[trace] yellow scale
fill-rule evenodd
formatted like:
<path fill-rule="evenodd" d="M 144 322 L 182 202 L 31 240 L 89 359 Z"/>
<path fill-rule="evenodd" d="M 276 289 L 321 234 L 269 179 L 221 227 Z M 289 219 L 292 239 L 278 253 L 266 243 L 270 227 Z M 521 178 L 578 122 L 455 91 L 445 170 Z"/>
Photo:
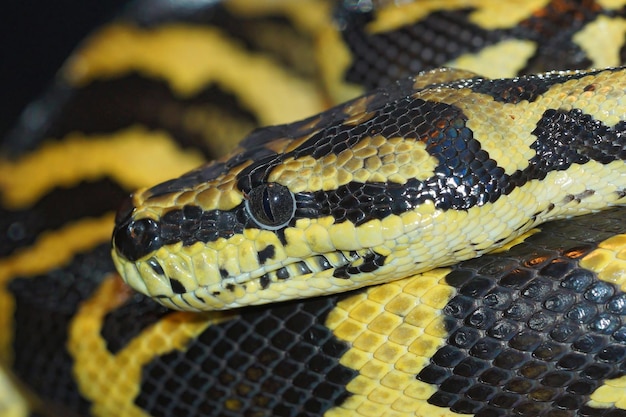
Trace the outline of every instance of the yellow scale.
<path fill-rule="evenodd" d="M 322 93 L 315 83 L 290 73 L 263 55 L 249 56 L 242 46 L 217 30 L 173 23 L 146 29 L 124 21 L 114 22 L 97 31 L 80 46 L 58 75 L 68 84 L 80 87 L 99 79 L 111 79 L 135 72 L 165 81 L 180 99 L 191 96 L 209 83 L 216 83 L 241 97 L 257 113 L 261 124 L 276 124 L 298 119 L 362 93 L 361 88 L 340 81 L 352 58 L 331 21 L 332 8 L 328 3 L 302 0 L 298 2 L 232 1 L 232 10 L 245 17 L 281 13 L 315 40 L 321 76 L 326 93 Z M 361 372 L 346 388 L 353 394 L 342 407 L 328 411 L 327 416 L 431 416 L 459 416 L 446 410 L 423 403 L 436 389 L 415 379 L 415 375 L 445 342 L 440 311 L 455 293 L 445 282 L 446 269 L 439 269 L 371 289 L 340 302 L 325 321 L 336 337 L 352 345 L 340 363 Z M 71 187 L 84 180 L 112 177 L 129 191 L 166 180 L 198 166 L 205 157 L 176 143 L 168 133 L 132 126 L 113 134 L 91 135 L 73 131 L 59 141 L 49 141 L 31 153 L 12 161 L 0 155 L 0 192 L 3 209 L 26 209 L 57 186 Z M 143 332 L 116 356 L 107 351 L 99 332 L 103 316 L 125 301 L 129 294 L 112 276 L 82 305 L 71 326 L 68 347 L 76 362 L 73 372 L 82 394 L 93 402 L 92 413 L 98 416 L 146 416 L 132 401 L 139 388 L 140 367 L 158 355 L 185 348 L 186 343 L 210 326 L 235 317 L 233 312 L 205 314 L 174 313 Z M 14 301 L 6 286 L 15 277 L 31 277 L 67 264 L 74 256 L 109 240 L 113 226 L 113 212 L 97 218 L 81 219 L 41 234 L 35 243 L 0 261 L 0 362 L 6 366 L 12 362 L 13 313 Z M 398 182 L 415 174 L 415 168 L 403 162 L 403 154 L 421 160 L 425 171 L 433 164 L 418 143 L 394 139 L 386 143 L 399 151 L 392 160 L 372 156 L 365 146 L 379 143 L 380 137 L 364 138 L 362 151 L 320 161 L 297 161 L 272 175 L 293 180 L 295 187 L 325 188 L 330 184 L 305 182 L 297 173 L 301 170 L 343 170 L 343 181 L 387 178 Z M 509 10 L 502 1 L 455 0 L 446 2 L 430 1 L 382 9 L 368 28 L 374 33 L 387 31 L 441 9 L 476 8 L 469 18 L 483 28 L 509 27 L 521 21 L 537 9 L 546 5 L 548 0 L 518 1 Z M 626 22 L 623 18 L 602 16 L 579 32 L 575 40 L 599 68 L 619 65 L 619 51 L 624 42 Z M 527 41 L 504 41 L 476 55 L 459 57 L 448 64 L 493 77 L 508 76 L 519 69 L 536 48 Z M 581 261 L 581 266 L 597 273 L 600 279 L 624 288 L 626 265 L 626 236 L 620 235 L 608 239 Z M 19 417 L 28 415 L 26 402 L 17 395 L 10 376 L 0 373 L 0 416 Z M 625 377 L 608 381 L 591 396 L 591 406 L 626 408 Z M 216 130 L 206 124 L 207 114 L 200 111 L 185 118 L 187 129 L 209 135 Z M 361 237 L 336 225 L 334 234 L 367 241 L 370 235 L 363 230 Z M 231 122 L 221 133 L 226 139 L 245 135 Z M 303 234 L 320 236 L 324 220 L 309 224 Z M 624 1 L 598 0 L 598 4 L 613 11 L 624 7 Z M 221 138 L 213 148 L 220 155 L 236 145 Z M 394 218 L 387 224 L 368 225 L 396 231 L 402 219 Z M 502 165 L 509 154 L 492 146 L 491 151 Z M 373 172 L 393 162 L 398 169 Z M 592 174 L 602 176 L 602 167 L 592 166 Z M 616 108 L 625 104 L 606 101 L 603 105 Z M 598 35 L 606 41 L 606 47 L 596 46 Z M 364 116 L 355 111 L 354 124 Z M 492 58 L 505 61 L 503 66 L 493 63 Z M 489 123 L 471 127 L 480 131 Z M 225 121 L 220 114 L 212 120 Z M 227 403 L 236 409 L 235 400 Z M 616 120 L 604 120 L 610 126 Z M 514 159 L 508 169 L 515 169 Z M 554 90 L 555 95 L 568 93 Z"/>

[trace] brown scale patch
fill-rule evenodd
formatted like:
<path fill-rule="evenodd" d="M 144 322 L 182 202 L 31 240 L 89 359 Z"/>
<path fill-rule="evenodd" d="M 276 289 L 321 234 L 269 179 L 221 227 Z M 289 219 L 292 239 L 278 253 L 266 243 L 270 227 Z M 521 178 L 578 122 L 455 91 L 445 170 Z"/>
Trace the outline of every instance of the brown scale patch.
<path fill-rule="evenodd" d="M 264 146 L 265 148 L 270 150 L 277 154 L 283 153 L 293 142 L 293 140 L 286 138 L 282 138 L 284 139 L 279 139 L 273 140 L 269 142 Z"/>
<path fill-rule="evenodd" d="M 415 77 L 413 88 L 416 90 L 420 90 L 430 85 L 435 84 L 444 83 L 477 77 L 480 76 L 472 71 L 450 68 L 439 68 L 422 73 Z"/>
<path fill-rule="evenodd" d="M 318 132 L 314 131 L 307 135 L 293 140 L 284 148 L 284 153 L 287 153 L 292 152 L 295 150 L 308 140 L 316 133 Z"/>
<path fill-rule="evenodd" d="M 399 137 L 387 138 L 380 136 L 366 136 L 350 148 L 344 150 L 337 154 L 330 154 L 320 159 L 316 159 L 310 156 L 306 156 L 299 158 L 289 158 L 282 164 L 274 168 L 268 178 L 268 182 L 276 182 L 287 186 L 294 192 L 329 190 L 335 189 L 352 181 L 363 182 L 392 182 L 403 184 L 411 178 L 423 180 L 432 176 L 438 161 L 427 152 L 425 144 L 418 140 Z"/>
<path fill-rule="evenodd" d="M 348 126 L 356 126 L 374 118 L 377 114 L 377 112 L 368 111 L 369 104 L 376 98 L 376 95 L 369 95 L 357 99 L 349 103 L 343 107 L 344 113 L 348 116 L 343 123 Z"/>
<path fill-rule="evenodd" d="M 325 123 L 325 120 L 322 113 L 319 115 L 313 116 L 304 123 L 300 123 L 298 131 L 301 134 L 303 134 L 311 132 L 316 131 Z"/>

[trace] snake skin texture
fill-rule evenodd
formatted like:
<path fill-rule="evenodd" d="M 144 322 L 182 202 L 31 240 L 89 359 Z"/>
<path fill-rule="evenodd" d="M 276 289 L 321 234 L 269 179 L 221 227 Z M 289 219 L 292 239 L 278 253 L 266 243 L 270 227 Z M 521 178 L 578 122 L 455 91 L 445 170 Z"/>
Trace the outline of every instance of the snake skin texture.
<path fill-rule="evenodd" d="M 544 221 L 582 214 L 626 202 L 626 149 L 624 145 L 626 72 L 619 70 L 548 74 L 505 80 L 464 79 L 421 87 L 421 77 L 410 78 L 303 121 L 254 132 L 230 155 L 163 184 L 133 194 L 133 206 L 119 213 L 113 240 L 113 258 L 125 281 L 138 291 L 151 296 L 171 308 L 194 311 L 229 308 L 339 292 L 401 278 L 483 254 L 506 243 Z M 445 71 L 442 75 L 453 78 L 456 71 Z M 424 77 L 438 79 L 437 71 Z"/>
<path fill-rule="evenodd" d="M 626 417 L 626 230 L 624 200 L 625 121 L 626 3 L 616 0 L 543 0 L 509 3 L 488 0 L 391 2 L 226 0 L 217 2 L 137 1 L 130 2 L 115 19 L 94 30 L 69 57 L 45 94 L 33 102 L 0 145 L 0 417 L 329 416 Z M 211 311 L 174 311 L 205 309 L 212 296 L 220 308 L 305 295 L 313 298 Z M 415 234 L 410 227 L 433 213 L 439 222 L 431 235 Z M 216 242 L 228 250 L 206 262 L 188 263 Z M 317 269 L 327 274 L 313 285 L 295 278 Z M 188 290 L 212 281 L 210 295 L 193 298 Z M 366 287 L 385 267 L 396 280 Z M 321 291 L 330 277 L 345 293 Z M 255 274 L 268 266 L 253 285 L 237 277 Z M 117 269 L 126 274 L 138 293 L 123 282 Z M 462 228 L 469 217 L 479 225 Z M 246 291 L 264 296 L 239 297 Z"/>

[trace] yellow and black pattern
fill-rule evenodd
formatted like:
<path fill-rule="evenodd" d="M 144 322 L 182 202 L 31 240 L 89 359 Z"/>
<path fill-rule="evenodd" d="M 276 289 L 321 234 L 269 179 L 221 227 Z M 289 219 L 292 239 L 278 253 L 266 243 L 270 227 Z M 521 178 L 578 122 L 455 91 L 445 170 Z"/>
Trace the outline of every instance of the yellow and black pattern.
<path fill-rule="evenodd" d="M 96 271 L 110 271 L 111 265 L 96 263 L 107 247 L 102 247 L 88 259 L 78 255 L 71 266 L 51 276 L 16 280 L 10 287 L 17 301 L 16 318 L 22 326 L 16 336 L 15 371 L 39 392 L 70 405 L 82 415 L 90 411 L 97 415 L 288 415 L 348 415 L 423 416 L 427 415 L 526 416 L 625 416 L 621 379 L 624 375 L 626 295 L 622 292 L 625 243 L 624 208 L 603 213 L 548 224 L 510 250 L 358 292 L 263 307 L 252 307 L 234 312 L 201 314 L 169 312 L 148 298 L 131 296 L 118 281 Z M 91 300 L 78 306 L 79 292 L 65 290 L 77 277 L 84 277 L 81 288 Z M 61 339 L 70 332 L 70 355 L 43 335 L 58 334 Z M 602 277 L 611 256 L 616 262 L 609 263 L 623 272 Z M 42 374 L 36 358 L 51 363 L 49 374 Z M 33 334 L 43 337 L 34 349 Z M 79 364 L 70 371 L 69 361 Z"/>
<path fill-rule="evenodd" d="M 256 130 L 232 154 L 177 178 L 134 194 L 131 205 L 119 213 L 113 239 L 113 258 L 125 281 L 135 289 L 157 299 L 172 308 L 190 311 L 220 309 L 333 293 L 389 281 L 480 255 L 512 240 L 541 222 L 590 212 L 626 202 L 626 145 L 623 138 L 626 125 L 626 70 L 620 68 L 586 72 L 549 73 L 512 79 L 487 80 L 477 77 L 436 84 L 439 71 L 423 76 L 433 84 L 422 87 L 422 77 L 409 78 L 297 123 Z M 454 78 L 456 71 L 445 71 L 442 76 Z"/>
<path fill-rule="evenodd" d="M 220 3 L 136 1 L 114 21 L 90 35 L 65 64 L 49 93 L 31 106 L 13 132 L 3 140 L 0 168 L 0 368 L 0 415 L 25 417 L 27 402 L 36 416 L 239 416 L 243 415 L 310 416 L 626 416 L 624 385 L 624 282 L 626 275 L 624 208 L 543 225 L 509 244 L 513 249 L 372 288 L 302 301 L 208 313 L 173 312 L 122 284 L 109 255 L 115 212 L 129 192 L 173 178 L 236 147 L 236 142 L 257 126 L 290 122 L 316 113 L 391 80 L 441 66 L 458 66 L 464 70 L 432 72 L 390 91 L 422 91 L 435 82 L 487 104 L 484 127 L 470 126 L 480 149 L 509 175 L 516 170 L 507 159 L 514 149 L 499 150 L 482 136 L 495 115 L 525 113 L 550 90 L 570 78 L 563 91 L 550 91 L 560 101 L 571 85 L 584 86 L 600 103 L 553 106 L 554 114 L 537 113 L 528 132 L 540 126 L 548 138 L 561 133 L 562 119 L 576 125 L 611 148 L 589 158 L 596 168 L 606 165 L 607 154 L 623 160 L 623 105 L 602 94 L 624 88 L 618 70 L 535 78 L 521 92 L 473 74 L 507 77 L 556 69 L 602 68 L 623 65 L 626 9 L 622 1 L 537 0 L 508 4 L 486 0 L 421 1 L 394 6 L 391 2 L 259 1 L 228 0 Z M 417 174 L 405 158 L 421 155 L 423 169 L 434 171 L 438 164 L 419 141 L 370 135 L 351 148 L 352 156 L 383 165 L 384 155 L 370 155 L 372 147 L 387 147 L 398 169 L 382 173 L 359 171 L 357 180 L 401 183 Z M 240 149 L 257 146 L 269 155 L 286 150 L 287 142 L 264 145 L 269 138 L 319 132 L 324 124 L 356 127 L 369 121 L 376 106 L 389 100 L 375 93 L 289 129 L 267 129 L 253 135 Z M 341 166 L 334 163 L 332 150 L 320 148 L 321 157 L 294 158 L 287 169 L 273 169 L 275 177 L 294 178 L 290 170 L 332 169 L 353 175 L 358 171 L 345 152 Z M 599 187 L 619 198 L 619 184 L 603 170 L 581 169 L 570 179 L 595 178 Z M 572 206 L 601 199 L 603 194 L 582 189 L 562 197 Z M 451 94 L 431 93 L 419 99 L 452 107 Z M 468 103 L 458 105 L 468 126 L 481 110 L 471 110 Z M 604 77 L 609 89 L 595 90 L 594 77 Z M 339 263 L 355 255 L 348 252 L 326 260 Z M 221 199 L 209 193 L 204 201 L 214 204 Z M 317 185 L 317 192 L 329 192 L 332 185 Z M 616 116 L 601 117 L 602 105 Z M 352 239 L 350 229 L 335 231 Z M 293 275 L 302 265 L 280 273 Z M 218 204 L 234 204 L 230 195 Z M 153 219 L 164 219 L 160 207 Z M 383 259 L 374 255 L 370 266 Z M 163 193 L 164 206 L 172 199 Z M 261 257 L 273 258 L 268 249 Z"/>
<path fill-rule="evenodd" d="M 550 71 L 618 66 L 624 59 L 624 4 L 619 1 L 542 0 L 510 3 L 477 0 L 440 2 L 427 0 L 412 2 L 379 2 L 375 8 L 363 2 L 347 3 L 336 13 L 342 29 L 341 33 L 324 32 L 324 40 L 331 40 L 326 46 L 333 61 L 322 60 L 324 79 L 330 95 L 343 101 L 353 96 L 355 85 L 371 89 L 424 70 L 441 67 L 460 68 L 493 78 Z M 604 42 L 602 48 L 597 47 L 599 38 Z M 349 80 L 350 86 L 343 85 Z"/>

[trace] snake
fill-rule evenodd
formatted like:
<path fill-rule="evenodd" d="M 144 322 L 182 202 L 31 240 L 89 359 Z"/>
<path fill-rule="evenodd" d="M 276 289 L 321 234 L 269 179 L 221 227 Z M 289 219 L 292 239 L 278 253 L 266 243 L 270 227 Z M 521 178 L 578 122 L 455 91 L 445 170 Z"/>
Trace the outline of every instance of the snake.
<path fill-rule="evenodd" d="M 84 41 L 66 62 L 46 94 L 30 106 L 3 142 L 0 176 L 3 239 L 0 263 L 0 411 L 1 415 L 84 416 L 613 416 L 626 416 L 626 293 L 626 208 L 626 69 L 621 68 L 626 26 L 626 6 L 618 1 L 543 1 L 508 4 L 477 0 L 436 2 L 228 2 L 173 5 L 168 2 L 135 2 Z"/>

